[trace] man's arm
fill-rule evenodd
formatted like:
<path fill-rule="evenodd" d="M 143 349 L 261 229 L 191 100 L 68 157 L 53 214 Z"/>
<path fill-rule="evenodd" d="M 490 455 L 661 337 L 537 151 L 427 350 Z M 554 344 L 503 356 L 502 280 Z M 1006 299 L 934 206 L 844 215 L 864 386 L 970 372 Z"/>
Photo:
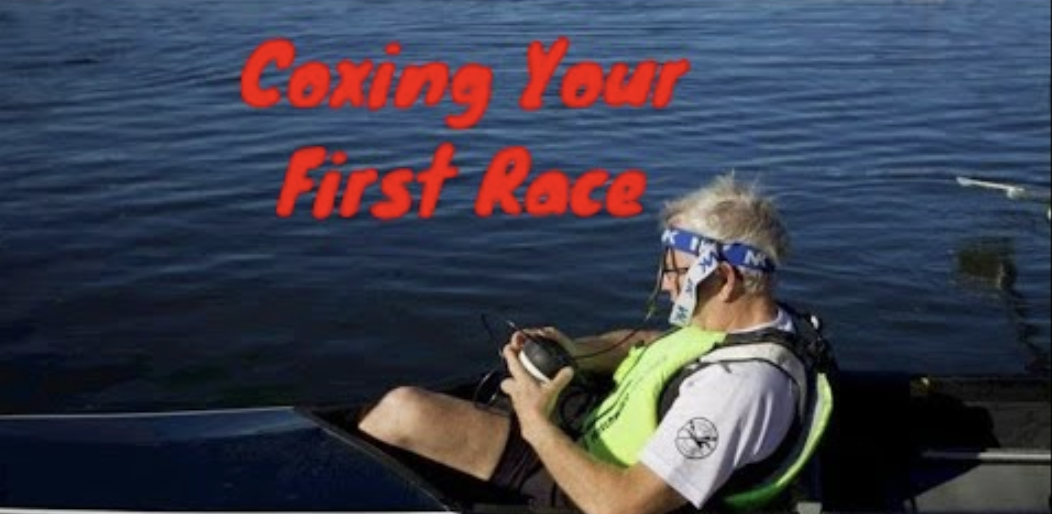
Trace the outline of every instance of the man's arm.
<path fill-rule="evenodd" d="M 792 379 L 771 364 L 754 361 L 710 365 L 686 379 L 680 387 L 679 395 L 640 455 L 640 462 L 698 508 L 706 504 L 735 471 L 745 465 L 763 460 L 775 452 L 789 431 L 796 413 L 796 398 Z"/>
<path fill-rule="evenodd" d="M 529 424 L 522 422 L 523 437 L 534 448 L 545 467 L 556 482 L 581 510 L 588 514 L 663 514 L 685 505 L 687 501 L 642 463 L 624 469 L 596 460 L 547 420 L 540 420 Z"/>
<path fill-rule="evenodd" d="M 560 392 L 572 379 L 573 371 L 564 368 L 551 383 L 543 384 L 534 381 L 518 361 L 515 348 L 510 344 L 503 352 L 512 377 L 504 381 L 502 388 L 511 398 L 519 418 L 524 439 L 534 448 L 543 463 L 558 484 L 586 514 L 662 514 L 686 504 L 686 500 L 645 466 L 640 464 L 624 469 L 594 459 L 586 451 L 579 447 L 550 421 L 549 413 Z"/>

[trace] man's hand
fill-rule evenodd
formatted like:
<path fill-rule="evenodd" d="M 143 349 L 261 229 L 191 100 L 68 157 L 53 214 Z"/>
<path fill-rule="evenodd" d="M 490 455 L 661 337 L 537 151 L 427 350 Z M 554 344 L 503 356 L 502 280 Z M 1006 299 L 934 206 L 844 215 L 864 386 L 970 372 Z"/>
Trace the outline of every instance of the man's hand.
<path fill-rule="evenodd" d="M 593 458 L 550 421 L 550 415 L 562 390 L 571 382 L 574 372 L 568 367 L 562 369 L 550 383 L 540 383 L 529 374 L 518 359 L 524 339 L 514 339 L 502 350 L 511 377 L 502 381 L 501 388 L 511 399 L 520 423 L 523 438 L 534 448 L 544 465 L 558 484 L 586 514 L 657 514 L 671 511 L 686 504 L 686 500 L 643 464 L 638 463 L 626 470 Z"/>
<path fill-rule="evenodd" d="M 562 391 L 571 381 L 574 374 L 572 369 L 568 367 L 562 369 L 550 383 L 540 383 L 529 374 L 522 365 L 518 357 L 521 350 L 521 343 L 517 346 L 512 342 L 504 347 L 503 354 L 511 377 L 502 381 L 501 388 L 510 398 L 520 422 L 524 438 L 528 441 L 534 432 L 550 424 L 550 415 Z"/>
<path fill-rule="evenodd" d="M 558 343 L 565 349 L 572 352 L 572 348 L 574 345 L 573 340 L 558 329 L 554 327 L 548 327 L 523 329 L 512 334 L 510 344 L 516 353 L 520 351 L 525 343 L 530 337 L 551 339 Z"/>

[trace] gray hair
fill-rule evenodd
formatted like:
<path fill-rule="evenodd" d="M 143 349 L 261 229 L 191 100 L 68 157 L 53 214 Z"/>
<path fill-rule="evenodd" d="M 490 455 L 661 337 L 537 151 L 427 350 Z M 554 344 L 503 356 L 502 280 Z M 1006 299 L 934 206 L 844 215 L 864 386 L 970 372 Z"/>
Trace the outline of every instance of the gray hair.
<path fill-rule="evenodd" d="M 772 201 L 759 193 L 755 184 L 746 185 L 736 181 L 733 173 L 717 177 L 707 186 L 667 203 L 661 216 L 663 227 L 676 226 L 726 243 L 737 242 L 748 244 L 761 250 L 779 266 L 787 256 L 789 248 L 789 236 Z M 773 277 L 758 271 L 738 268 L 745 279 L 744 283 L 746 291 L 751 293 L 770 292 L 773 288 Z"/>

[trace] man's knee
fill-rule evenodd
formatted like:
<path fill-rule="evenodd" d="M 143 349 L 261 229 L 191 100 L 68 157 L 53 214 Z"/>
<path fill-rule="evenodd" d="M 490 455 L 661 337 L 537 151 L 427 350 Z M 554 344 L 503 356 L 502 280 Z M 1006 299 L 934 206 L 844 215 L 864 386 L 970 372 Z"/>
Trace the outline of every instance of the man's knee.
<path fill-rule="evenodd" d="M 426 414 L 428 403 L 428 392 L 415 387 L 403 386 L 390 391 L 364 416 L 359 425 L 360 430 L 380 440 L 393 445 L 403 446 L 422 425 L 426 423 Z"/>

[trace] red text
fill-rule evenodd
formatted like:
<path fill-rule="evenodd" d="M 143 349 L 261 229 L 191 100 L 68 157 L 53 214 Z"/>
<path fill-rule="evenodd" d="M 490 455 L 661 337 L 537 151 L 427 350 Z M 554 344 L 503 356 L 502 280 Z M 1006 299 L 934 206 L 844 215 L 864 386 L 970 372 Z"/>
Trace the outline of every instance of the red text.
<path fill-rule="evenodd" d="M 639 170 L 628 170 L 614 177 L 602 200 L 593 197 L 593 192 L 610 182 L 611 176 L 606 170 L 597 169 L 586 172 L 575 180 L 558 170 L 550 170 L 540 174 L 527 187 L 521 202 L 515 193 L 526 180 L 532 165 L 531 153 L 524 147 L 514 146 L 500 151 L 494 156 L 481 184 L 475 205 L 476 214 L 482 217 L 490 217 L 498 204 L 506 214 L 519 215 L 524 211 L 534 216 L 564 215 L 568 209 L 578 217 L 588 217 L 596 214 L 604 209 L 614 217 L 630 217 L 643 212 L 639 201 L 646 188 L 646 174 Z"/>
<path fill-rule="evenodd" d="M 458 170 L 450 164 L 455 150 L 452 144 L 444 143 L 436 149 L 430 168 L 415 174 L 410 168 L 395 169 L 380 178 L 376 169 L 367 168 L 351 171 L 346 180 L 337 168 L 324 172 L 319 185 L 307 174 L 312 170 L 324 165 L 327 160 L 337 166 L 347 163 L 347 153 L 338 150 L 330 155 L 324 147 L 317 146 L 301 148 L 294 152 L 289 161 L 283 186 L 278 199 L 277 214 L 281 217 L 291 216 L 298 198 L 317 189 L 313 204 L 312 214 L 317 220 L 328 218 L 334 210 L 339 189 L 343 186 L 343 192 L 339 207 L 339 216 L 347 218 L 358 215 L 363 194 L 368 187 L 376 183 L 385 197 L 368 209 L 375 218 L 390 219 L 402 217 L 411 210 L 414 201 L 408 187 L 413 183 L 421 185 L 421 193 L 417 211 L 420 218 L 430 218 L 436 209 L 444 182 L 458 175 Z"/>
<path fill-rule="evenodd" d="M 448 115 L 445 122 L 453 129 L 465 129 L 476 125 L 487 110 L 492 94 L 493 71 L 488 67 L 477 64 L 466 64 L 451 74 L 448 64 L 437 62 L 405 66 L 396 80 L 396 64 L 392 62 L 375 63 L 368 59 L 357 62 L 343 59 L 333 67 L 320 61 L 309 61 L 293 66 L 296 55 L 295 45 L 287 39 L 271 39 L 260 44 L 247 59 L 241 73 L 241 93 L 244 103 L 257 108 L 268 108 L 279 104 L 283 97 L 295 108 L 315 108 L 326 106 L 333 108 L 351 107 L 377 110 L 385 107 L 393 91 L 395 108 L 408 109 L 423 98 L 424 105 L 433 106 L 439 103 L 448 92 L 453 101 L 466 109 L 461 113 Z M 292 69 L 286 81 L 284 92 L 276 86 L 264 87 L 261 83 L 264 71 L 271 66 L 278 70 Z M 398 56 L 402 50 L 400 43 L 392 42 L 385 47 L 387 56 Z"/>
<path fill-rule="evenodd" d="M 587 108 L 592 106 L 601 96 L 607 105 L 614 107 L 628 105 L 638 107 L 643 106 L 650 97 L 652 107 L 659 109 L 667 107 L 672 100 L 676 82 L 690 70 L 690 62 L 685 59 L 659 63 L 653 60 L 640 61 L 629 77 L 629 64 L 616 62 L 607 73 L 600 64 L 593 62 L 579 62 L 570 67 L 563 76 L 560 93 L 563 103 L 569 108 Z M 539 41 L 531 43 L 527 52 L 529 82 L 519 99 L 520 107 L 525 110 L 536 110 L 542 107 L 542 97 L 570 46 L 568 38 L 561 37 L 546 51 Z"/>

